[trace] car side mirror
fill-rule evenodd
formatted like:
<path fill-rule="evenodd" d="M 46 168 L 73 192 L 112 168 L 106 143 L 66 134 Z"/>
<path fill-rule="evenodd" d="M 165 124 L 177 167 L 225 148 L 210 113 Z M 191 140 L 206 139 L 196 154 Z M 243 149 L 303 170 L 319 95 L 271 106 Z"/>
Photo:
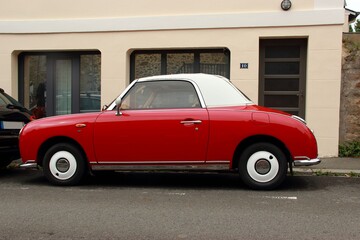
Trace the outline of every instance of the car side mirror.
<path fill-rule="evenodd" d="M 116 116 L 121 116 L 122 114 L 122 112 L 120 111 L 122 103 L 122 99 L 121 98 L 117 98 L 115 101 L 116 107 Z"/>
<path fill-rule="evenodd" d="M 108 107 L 108 105 L 104 105 L 101 110 L 101 111 L 105 111 Z"/>

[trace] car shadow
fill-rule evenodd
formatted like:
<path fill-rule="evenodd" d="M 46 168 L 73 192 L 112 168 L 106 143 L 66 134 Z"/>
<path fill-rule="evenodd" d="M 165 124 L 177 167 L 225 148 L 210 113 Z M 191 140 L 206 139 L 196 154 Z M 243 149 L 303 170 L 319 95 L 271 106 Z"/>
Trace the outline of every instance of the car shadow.
<path fill-rule="evenodd" d="M 119 187 L 144 188 L 162 188 L 203 189 L 241 189 L 246 187 L 241 181 L 237 174 L 211 173 L 176 172 L 108 172 L 89 177 L 84 181 L 83 186 Z"/>
<path fill-rule="evenodd" d="M 4 169 L 0 169 L 0 182 L 3 183 L 30 183 L 30 184 L 38 182 L 41 183 L 48 184 L 46 178 L 43 176 L 42 171 L 35 169 L 31 169 L 11 168 L 2 168 Z"/>
<path fill-rule="evenodd" d="M 83 183 L 82 187 L 118 187 L 141 188 L 165 188 L 188 189 L 200 189 L 241 190 L 252 190 L 242 182 L 240 176 L 236 173 L 209 173 L 187 172 L 105 172 L 88 178 Z M 308 177 L 287 176 L 283 184 L 276 189 L 276 190 L 282 191 L 316 190 L 322 187 L 313 182 L 316 180 Z"/>
<path fill-rule="evenodd" d="M 93 176 L 89 176 L 79 185 L 72 188 L 84 188 L 88 189 L 93 188 L 148 188 L 201 189 L 234 190 L 250 190 L 241 180 L 238 174 L 234 173 L 209 173 L 187 172 L 163 172 L 155 171 L 153 172 L 100 172 Z M 286 191 L 290 192 L 297 191 L 314 191 L 327 188 L 337 184 L 342 185 L 341 181 L 333 180 L 339 177 L 324 177 L 303 175 L 304 176 L 287 176 L 283 184 L 276 189 L 276 191 Z M 47 186 L 52 187 L 43 174 L 42 170 L 14 168 L 16 169 L 4 169 L 0 170 L 0 179 L 1 183 L 9 182 L 30 185 Z M 325 179 L 331 178 L 333 181 L 325 181 Z"/>

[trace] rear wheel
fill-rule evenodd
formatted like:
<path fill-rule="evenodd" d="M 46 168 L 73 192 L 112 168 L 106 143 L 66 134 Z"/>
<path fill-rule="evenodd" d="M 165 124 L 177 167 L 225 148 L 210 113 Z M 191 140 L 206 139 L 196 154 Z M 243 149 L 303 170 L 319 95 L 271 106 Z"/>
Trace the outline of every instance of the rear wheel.
<path fill-rule="evenodd" d="M 56 185 L 75 185 L 79 183 L 83 178 L 86 172 L 86 168 L 85 159 L 79 149 L 73 145 L 66 143 L 60 143 L 51 147 L 46 153 L 44 157 L 43 168 L 44 174 L 48 180 L 52 183 Z"/>
<path fill-rule="evenodd" d="M 248 147 L 241 155 L 239 163 L 239 170 L 240 176 L 244 183 L 248 185 L 250 188 L 267 190 L 276 188 L 283 182 L 286 176 L 287 170 L 287 161 L 284 153 L 276 146 L 272 144 L 268 143 L 257 143 Z"/>

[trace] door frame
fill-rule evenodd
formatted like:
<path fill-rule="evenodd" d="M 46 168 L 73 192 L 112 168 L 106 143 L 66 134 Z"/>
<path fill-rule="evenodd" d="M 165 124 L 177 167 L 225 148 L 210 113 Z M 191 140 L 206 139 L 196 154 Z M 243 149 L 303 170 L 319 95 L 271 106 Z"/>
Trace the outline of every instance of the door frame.
<path fill-rule="evenodd" d="M 279 58 L 277 61 L 280 59 L 283 61 L 299 61 L 300 65 L 299 74 L 299 91 L 296 92 L 296 94 L 299 98 L 299 116 L 305 119 L 306 105 L 306 85 L 307 77 L 306 79 L 307 63 L 307 51 L 308 39 L 306 38 L 270 39 L 260 39 L 259 44 L 259 105 L 264 105 L 265 87 L 265 52 L 266 46 L 300 46 L 300 58 Z M 294 91 L 288 91 L 288 93 L 294 94 Z M 286 94 L 286 90 L 282 92 Z M 286 75 L 283 76 L 286 77 Z"/>
<path fill-rule="evenodd" d="M 25 69 L 24 71 L 25 63 L 25 57 L 28 56 L 40 56 L 38 55 L 46 56 L 46 110 L 47 116 L 54 116 L 55 110 L 55 73 L 55 61 L 57 60 L 66 59 L 71 60 L 71 66 L 72 70 L 71 77 L 72 78 L 71 85 L 71 113 L 76 113 L 80 112 L 80 67 L 81 55 L 101 54 L 101 51 L 66 51 L 44 52 L 41 51 L 37 52 L 23 52 L 19 54 L 18 59 L 18 84 L 18 98 L 20 103 L 24 104 L 25 86 Z"/>

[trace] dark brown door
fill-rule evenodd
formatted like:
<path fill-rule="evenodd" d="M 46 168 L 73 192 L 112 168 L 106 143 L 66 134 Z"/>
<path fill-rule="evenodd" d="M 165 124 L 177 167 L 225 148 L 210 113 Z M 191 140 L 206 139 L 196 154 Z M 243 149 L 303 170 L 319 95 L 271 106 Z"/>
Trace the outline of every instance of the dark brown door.
<path fill-rule="evenodd" d="M 307 39 L 264 39 L 260 41 L 260 60 L 259 93 L 259 104 L 263 106 L 277 109 L 305 118 L 305 113 L 306 65 Z"/>

